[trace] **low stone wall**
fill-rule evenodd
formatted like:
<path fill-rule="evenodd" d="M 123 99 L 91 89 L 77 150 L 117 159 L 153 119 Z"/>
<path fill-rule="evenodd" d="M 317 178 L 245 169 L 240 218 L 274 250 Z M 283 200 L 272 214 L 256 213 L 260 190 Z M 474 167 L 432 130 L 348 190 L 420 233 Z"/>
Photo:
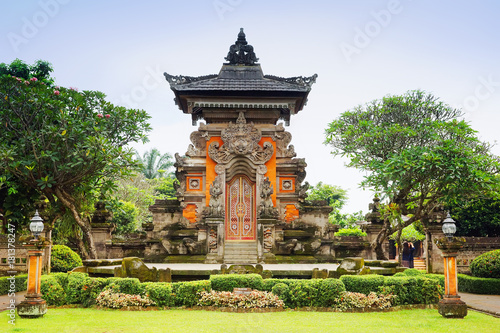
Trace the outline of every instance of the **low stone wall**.
<path fill-rule="evenodd" d="M 0 276 L 7 276 L 27 273 L 28 269 L 27 262 L 27 250 L 19 240 L 20 235 L 15 235 L 15 242 L 8 242 L 8 235 L 0 235 Z M 43 262 L 42 272 L 48 271 L 49 265 L 49 253 L 50 249 L 49 247 L 44 250 L 42 262 Z"/>
<path fill-rule="evenodd" d="M 457 265 L 458 273 L 469 274 L 470 270 L 469 266 L 472 260 L 481 254 L 487 252 L 497 249 L 500 249 L 500 237 L 465 237 L 466 241 L 465 245 L 459 253 L 457 257 Z"/>

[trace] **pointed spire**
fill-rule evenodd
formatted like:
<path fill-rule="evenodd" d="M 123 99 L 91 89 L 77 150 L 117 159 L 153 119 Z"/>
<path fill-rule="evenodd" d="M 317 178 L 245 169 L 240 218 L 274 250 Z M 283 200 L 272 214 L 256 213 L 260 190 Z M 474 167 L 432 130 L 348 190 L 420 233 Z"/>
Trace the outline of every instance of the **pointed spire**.
<path fill-rule="evenodd" d="M 246 39 L 245 33 L 241 27 L 239 32 L 237 40 L 235 44 L 231 45 L 227 57 L 225 57 L 225 60 L 229 61 L 229 64 L 234 65 L 238 64 L 243 65 L 253 66 L 258 60 L 253 50 L 253 46 L 249 45 Z"/>

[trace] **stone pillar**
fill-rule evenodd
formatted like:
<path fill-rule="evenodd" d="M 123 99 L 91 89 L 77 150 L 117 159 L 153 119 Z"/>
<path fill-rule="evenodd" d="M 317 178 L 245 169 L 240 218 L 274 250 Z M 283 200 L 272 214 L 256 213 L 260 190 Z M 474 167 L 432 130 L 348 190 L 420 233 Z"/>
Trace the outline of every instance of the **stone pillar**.
<path fill-rule="evenodd" d="M 109 222 L 112 218 L 112 213 L 107 210 L 103 201 L 99 201 L 94 204 L 96 209 L 92 217 L 91 224 L 91 229 L 92 235 L 96 249 L 98 259 L 109 259 L 107 251 L 107 245 L 111 245 L 112 234 L 111 234 L 115 227 L 115 225 Z"/>
<path fill-rule="evenodd" d="M 275 243 L 276 241 L 276 230 L 275 225 L 279 222 L 277 219 L 269 218 L 261 218 L 257 219 L 258 237 L 258 254 L 259 262 L 272 263 L 276 263 L 276 258 L 273 253 L 276 247 Z"/>
<path fill-rule="evenodd" d="M 206 218 L 205 221 L 208 227 L 207 230 L 207 258 L 204 263 L 219 263 L 223 262 L 224 250 L 224 218 Z"/>
<path fill-rule="evenodd" d="M 458 294 L 458 286 L 457 271 L 456 258 L 460 249 L 462 248 L 465 243 L 465 238 L 452 237 L 450 240 L 446 237 L 441 238 L 436 240 L 436 245 L 442 252 L 442 256 L 444 259 L 445 291 L 444 298 L 438 302 L 438 311 L 443 317 L 450 318 L 464 318 L 467 314 L 467 304 L 461 300 Z"/>
<path fill-rule="evenodd" d="M 25 245 L 28 249 L 28 272 L 27 293 L 24 300 L 18 305 L 17 310 L 19 316 L 23 318 L 35 318 L 43 316 L 47 311 L 47 304 L 41 297 L 40 286 L 41 288 L 41 276 L 43 261 L 42 263 L 44 248 L 49 244 L 43 240 L 31 240 Z"/>
<path fill-rule="evenodd" d="M 362 225 L 362 230 L 366 232 L 367 234 L 367 239 L 370 245 L 373 244 L 376 240 L 377 236 L 381 230 L 383 226 L 382 224 L 372 222 L 367 224 Z M 382 245 L 384 254 L 388 259 L 389 257 L 389 242 L 387 238 L 386 238 L 383 243 Z M 372 247 L 371 246 L 371 251 L 369 251 L 370 254 L 367 259 L 377 260 L 376 254 Z"/>
<path fill-rule="evenodd" d="M 442 239 L 444 236 L 441 223 L 429 223 L 426 229 L 426 239 L 424 244 L 425 248 L 426 261 L 427 273 L 437 273 L 441 274 L 444 273 L 444 267 L 442 258 L 438 247 L 436 244 L 436 240 Z"/>

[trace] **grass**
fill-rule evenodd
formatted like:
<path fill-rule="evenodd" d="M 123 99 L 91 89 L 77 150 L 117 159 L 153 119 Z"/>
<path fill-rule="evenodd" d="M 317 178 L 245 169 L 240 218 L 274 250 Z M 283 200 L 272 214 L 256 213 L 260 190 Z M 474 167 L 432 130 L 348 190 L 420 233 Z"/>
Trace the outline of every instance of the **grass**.
<path fill-rule="evenodd" d="M 270 313 L 233 313 L 191 310 L 138 311 L 103 310 L 83 308 L 50 308 L 44 318 L 28 319 L 16 318 L 15 326 L 8 323 L 7 312 L 0 312 L 0 332 L 41 332 L 46 333 L 55 332 L 59 333 L 98 332 L 235 332 L 382 332 L 475 332 L 500 332 L 500 319 L 470 310 L 465 319 L 446 319 L 439 315 L 437 310 L 403 310 L 394 312 L 370 313 L 344 313 L 291 311 Z"/>

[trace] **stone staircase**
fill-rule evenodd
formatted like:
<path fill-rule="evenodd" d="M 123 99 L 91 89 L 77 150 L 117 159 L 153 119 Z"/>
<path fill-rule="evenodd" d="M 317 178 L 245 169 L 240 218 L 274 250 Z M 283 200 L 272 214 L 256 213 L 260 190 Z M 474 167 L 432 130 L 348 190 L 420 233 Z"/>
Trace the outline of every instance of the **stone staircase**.
<path fill-rule="evenodd" d="M 416 258 L 414 260 L 414 268 L 418 270 L 426 270 L 426 266 L 425 261 L 424 259 Z"/>
<path fill-rule="evenodd" d="M 257 246 L 256 242 L 250 241 L 240 242 L 230 241 L 226 241 L 224 249 L 224 263 L 233 264 L 256 264 L 258 255 L 257 250 Z"/>

